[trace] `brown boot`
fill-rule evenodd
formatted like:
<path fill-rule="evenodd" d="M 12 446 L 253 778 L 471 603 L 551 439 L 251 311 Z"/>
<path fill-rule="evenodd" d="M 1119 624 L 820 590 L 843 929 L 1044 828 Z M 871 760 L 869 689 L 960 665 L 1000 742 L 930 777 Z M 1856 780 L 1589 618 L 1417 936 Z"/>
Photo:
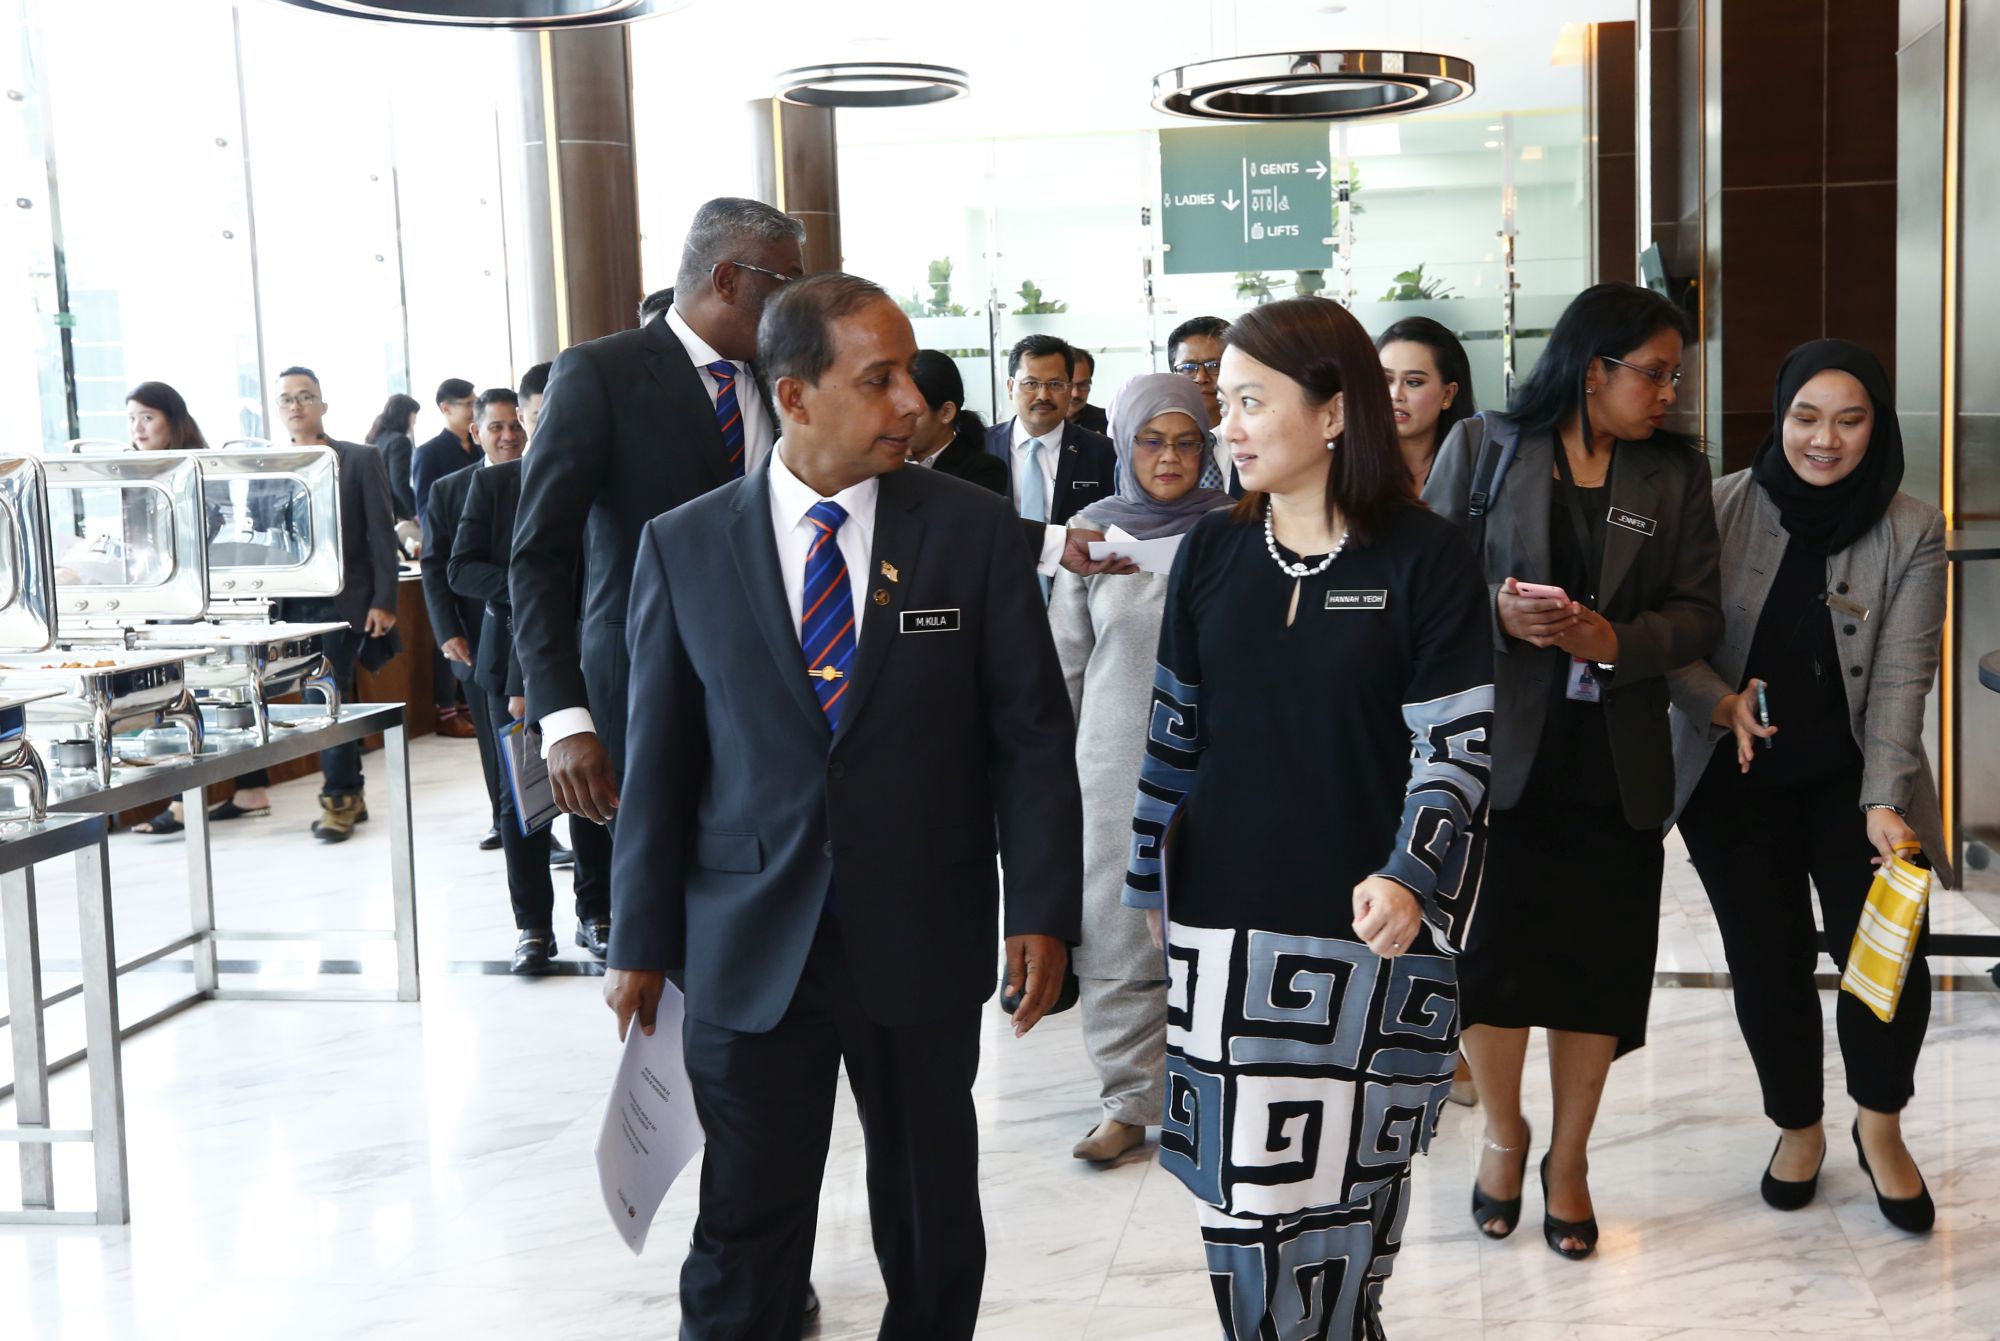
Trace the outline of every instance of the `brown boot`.
<path fill-rule="evenodd" d="M 341 842 L 350 837 L 362 811 L 363 803 L 359 795 L 337 797 L 321 794 L 322 816 L 312 824 L 312 835 L 326 842 Z"/>

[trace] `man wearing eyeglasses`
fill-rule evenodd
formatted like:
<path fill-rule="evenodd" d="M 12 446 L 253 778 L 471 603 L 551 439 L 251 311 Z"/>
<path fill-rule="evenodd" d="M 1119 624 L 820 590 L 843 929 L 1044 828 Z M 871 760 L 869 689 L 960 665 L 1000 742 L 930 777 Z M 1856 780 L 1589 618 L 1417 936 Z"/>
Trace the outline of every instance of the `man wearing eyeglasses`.
<path fill-rule="evenodd" d="M 753 365 L 758 320 L 769 297 L 804 272 L 802 223 L 757 201 L 723 197 L 700 206 L 689 229 L 675 284 L 640 327 L 576 345 L 554 360 L 532 451 L 525 459 L 510 575 L 518 657 L 526 680 L 528 719 L 539 724 L 556 799 L 564 810 L 589 822 L 572 825 L 578 898 L 609 892 L 611 834 L 626 755 L 626 699 L 630 668 L 624 633 L 631 578 L 642 528 L 656 516 L 752 471 L 768 456 L 776 435 L 765 385 Z M 600 956 L 602 941 L 584 946 Z"/>
<path fill-rule="evenodd" d="M 1110 440 L 1067 421 L 1076 353 L 1058 337 L 1038 334 L 1024 337 L 1010 350 L 1008 390 L 1017 414 L 987 430 L 987 450 L 1009 468 L 1009 497 L 1019 515 L 1046 594 L 1050 580 L 1059 566 L 1078 557 L 1064 527 L 1072 515 L 1116 491 L 1116 455 Z"/>
<path fill-rule="evenodd" d="M 1180 323 L 1168 337 L 1169 366 L 1173 373 L 1194 380 L 1201 391 L 1209 414 L 1209 428 L 1218 429 L 1222 418 L 1218 377 L 1228 322 L 1215 316 L 1198 316 Z M 1198 487 L 1224 489 L 1234 497 L 1242 498 L 1243 492 L 1226 445 L 1217 433 L 1209 459 L 1204 464 Z"/>

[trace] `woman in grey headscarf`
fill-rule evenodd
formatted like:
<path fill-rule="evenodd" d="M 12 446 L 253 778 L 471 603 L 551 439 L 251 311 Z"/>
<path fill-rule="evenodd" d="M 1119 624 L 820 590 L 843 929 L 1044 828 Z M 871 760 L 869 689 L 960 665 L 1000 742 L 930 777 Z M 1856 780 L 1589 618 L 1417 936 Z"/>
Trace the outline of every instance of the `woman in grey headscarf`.
<path fill-rule="evenodd" d="M 1161 573 L 1080 575 L 1058 572 L 1051 592 L 1050 619 L 1078 723 L 1077 754 L 1085 807 L 1085 906 L 1083 939 L 1075 953 L 1086 1047 L 1101 1083 L 1103 1118 L 1072 1150 L 1075 1158 L 1107 1162 L 1145 1143 L 1145 1128 L 1161 1121 L 1165 1073 L 1166 1000 L 1164 962 L 1141 911 L 1120 905 L 1130 843 L 1130 808 L 1142 760 L 1168 575 Z M 1121 389 L 1111 412 L 1119 470 L 1119 491 L 1073 518 L 1070 525 L 1145 541 L 1183 534 L 1208 512 L 1233 503 L 1228 494 L 1197 486 L 1212 441 L 1200 388 L 1187 378 L 1161 373 L 1134 378 Z"/>

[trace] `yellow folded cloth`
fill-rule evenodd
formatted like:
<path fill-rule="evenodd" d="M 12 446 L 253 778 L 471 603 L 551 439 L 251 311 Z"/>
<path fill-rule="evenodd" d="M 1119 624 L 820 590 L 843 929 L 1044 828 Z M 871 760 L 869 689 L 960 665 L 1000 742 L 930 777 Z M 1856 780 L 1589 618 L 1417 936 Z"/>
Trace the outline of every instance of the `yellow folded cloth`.
<path fill-rule="evenodd" d="M 1903 857 L 1904 852 L 1917 852 L 1918 844 L 1905 842 L 1896 846 L 1897 859 L 1877 871 L 1861 916 L 1841 980 L 1841 989 L 1855 996 L 1885 1023 L 1894 1019 L 1927 907 L 1932 871 Z"/>

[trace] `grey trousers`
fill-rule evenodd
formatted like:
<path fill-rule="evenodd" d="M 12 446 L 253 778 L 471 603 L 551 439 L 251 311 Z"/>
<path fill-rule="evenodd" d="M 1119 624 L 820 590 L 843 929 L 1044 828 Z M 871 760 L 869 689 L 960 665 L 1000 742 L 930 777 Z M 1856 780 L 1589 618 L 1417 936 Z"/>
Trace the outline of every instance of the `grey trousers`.
<path fill-rule="evenodd" d="M 1165 1085 L 1167 1003 L 1166 982 L 1083 977 L 1079 978 L 1083 1036 L 1091 1063 L 1099 1077 L 1105 1117 L 1136 1126 L 1158 1125 L 1162 1119 Z"/>

